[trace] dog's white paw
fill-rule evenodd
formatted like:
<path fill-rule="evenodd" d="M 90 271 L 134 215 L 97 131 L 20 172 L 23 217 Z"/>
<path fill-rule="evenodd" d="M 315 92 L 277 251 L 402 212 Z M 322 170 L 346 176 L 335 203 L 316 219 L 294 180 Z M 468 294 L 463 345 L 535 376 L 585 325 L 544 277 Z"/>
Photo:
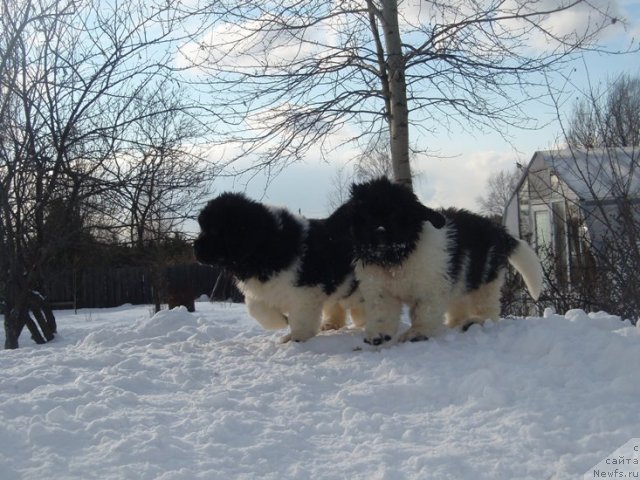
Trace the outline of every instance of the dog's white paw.
<path fill-rule="evenodd" d="M 340 321 L 340 320 L 335 321 L 333 320 L 322 322 L 321 329 L 323 331 L 339 330 L 345 327 L 345 322 L 344 320 Z"/>
<path fill-rule="evenodd" d="M 279 342 L 282 344 L 283 344 L 287 343 L 291 341 L 291 334 L 289 333 L 280 338 Z"/>
<path fill-rule="evenodd" d="M 318 332 L 299 331 L 295 332 L 291 332 L 280 339 L 280 343 L 287 343 L 291 341 L 294 342 L 304 342 L 315 336 Z"/>

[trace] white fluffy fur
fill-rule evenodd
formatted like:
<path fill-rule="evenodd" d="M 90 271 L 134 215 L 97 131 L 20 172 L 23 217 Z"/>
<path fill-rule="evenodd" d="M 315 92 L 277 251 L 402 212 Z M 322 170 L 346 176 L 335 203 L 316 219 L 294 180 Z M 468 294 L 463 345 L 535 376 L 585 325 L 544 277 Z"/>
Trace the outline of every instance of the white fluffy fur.
<path fill-rule="evenodd" d="M 244 296 L 249 313 L 266 329 L 290 328 L 290 332 L 281 341 L 304 341 L 316 335 L 322 326 L 327 329 L 337 329 L 345 325 L 346 310 L 350 309 L 353 323 L 360 327 L 365 326 L 362 311 L 362 298 L 357 291 L 345 299 L 351 287 L 350 277 L 331 295 L 326 295 L 320 286 L 312 287 L 300 287 L 295 284 L 298 265 L 294 264 L 291 268 L 284 270 L 265 282 L 254 279 L 237 283 Z"/>
<path fill-rule="evenodd" d="M 360 283 L 360 289 L 365 301 L 365 338 L 372 343 L 377 339 L 395 336 L 398 329 L 403 303 L 410 307 L 411 328 L 400 336 L 401 341 L 437 336 L 447 327 L 458 328 L 473 322 L 481 323 L 487 319 L 498 319 L 500 312 L 500 290 L 504 280 L 504 271 L 496 279 L 473 291 L 465 293 L 464 274 L 457 283 L 452 283 L 448 274 L 449 260 L 447 245 L 455 236 L 450 235 L 449 225 L 437 230 L 428 221 L 423 226 L 416 248 L 400 266 L 388 268 L 359 263 L 356 266 L 356 275 Z M 542 284 L 542 270 L 535 254 L 526 243 L 521 242 L 509 260 L 523 276 L 532 295 L 537 298 Z"/>

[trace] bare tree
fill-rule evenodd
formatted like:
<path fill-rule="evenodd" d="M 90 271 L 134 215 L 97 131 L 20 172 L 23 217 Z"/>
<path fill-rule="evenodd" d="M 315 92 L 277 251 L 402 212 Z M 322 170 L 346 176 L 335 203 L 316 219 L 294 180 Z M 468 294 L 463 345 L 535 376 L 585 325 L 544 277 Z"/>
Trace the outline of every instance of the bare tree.
<path fill-rule="evenodd" d="M 179 92 L 162 92 L 153 99 L 142 98 L 138 103 L 141 110 L 138 121 L 131 125 L 129 135 L 131 146 L 126 155 L 117 158 L 120 187 L 106 192 L 107 203 L 111 205 L 111 224 L 116 230 L 126 226 L 128 243 L 138 255 L 137 264 L 146 266 L 150 270 L 156 312 L 161 309 L 162 299 L 171 294 L 166 276 L 166 266 L 170 261 L 164 250 L 165 244 L 180 228 L 209 192 L 210 180 L 214 174 L 210 166 L 201 155 L 196 144 L 204 129 L 182 108 Z M 143 112 L 152 112 L 148 116 Z"/>
<path fill-rule="evenodd" d="M 537 154 L 532 161 L 533 168 L 525 171 L 526 176 L 518 188 L 518 195 L 511 205 L 517 212 L 519 233 L 529 241 L 535 241 L 545 269 L 545 290 L 539 300 L 542 305 L 553 305 L 559 310 L 578 308 L 589 310 L 605 310 L 636 322 L 640 317 L 640 283 L 636 268 L 640 261 L 640 146 L 597 146 L 581 143 L 575 147 L 575 125 L 586 125 L 583 118 L 575 118 L 567 125 L 562 121 L 560 97 L 551 95 L 562 131 L 565 147 Z M 590 123 L 595 133 L 581 138 L 597 138 L 602 142 L 613 123 L 609 117 L 608 101 L 590 103 L 597 95 L 591 94 L 579 103 L 589 106 Z M 510 306 L 521 310 L 526 308 L 509 287 L 515 286 L 508 281 L 506 298 L 513 300 Z M 590 133 L 586 127 L 583 132 Z"/>
<path fill-rule="evenodd" d="M 601 91 L 596 89 L 583 98 L 577 101 L 567 123 L 567 142 L 575 148 L 622 147 L 640 145 L 640 77 L 633 77 L 627 74 L 623 74 L 617 79 L 611 82 Z"/>
<path fill-rule="evenodd" d="M 127 148 L 119 155 L 112 159 L 113 181 L 119 184 L 119 188 L 106 191 L 103 204 L 110 204 L 110 220 L 106 223 L 116 229 L 127 230 L 122 233 L 123 240 L 141 252 L 179 230 L 192 213 L 195 205 L 200 204 L 209 192 L 210 180 L 215 173 L 204 157 L 197 141 L 205 134 L 199 122 L 195 120 L 183 104 L 178 91 L 160 90 L 151 98 L 143 97 L 134 101 L 138 110 L 138 119 L 130 125 L 127 135 Z"/>
<path fill-rule="evenodd" d="M 568 235 L 569 251 L 577 252 L 571 257 L 569 273 L 564 266 L 548 262 L 548 300 L 564 306 L 606 310 L 637 322 L 640 317 L 640 283 L 637 271 L 640 258 L 640 78 L 623 75 L 608 85 L 604 92 L 592 91 L 579 101 L 565 128 L 561 120 L 562 132 L 572 154 L 568 162 L 572 176 L 584 187 L 578 199 L 573 195 L 564 195 L 569 214 Z M 556 252 L 549 252 L 550 258 L 557 257 Z"/>
<path fill-rule="evenodd" d="M 361 154 L 357 156 L 355 160 L 353 176 L 356 181 L 365 181 L 381 177 L 394 178 L 394 172 L 392 159 L 391 146 L 392 142 L 386 137 L 368 146 Z"/>
<path fill-rule="evenodd" d="M 517 221 L 522 236 L 536 246 L 543 265 L 545 276 L 545 288 L 539 300 L 540 306 L 553 306 L 559 311 L 579 308 L 589 311 L 603 310 L 636 322 L 640 317 L 640 281 L 637 273 L 640 257 L 640 147 L 605 147 L 588 149 L 567 148 L 541 152 L 544 162 L 536 154 L 534 168 L 527 170 L 523 183 L 519 184 L 517 197 L 512 205 L 519 211 Z M 510 277 L 504 286 L 503 307 L 505 312 L 522 315 L 530 313 L 529 301 L 518 294 L 519 280 Z"/>
<path fill-rule="evenodd" d="M 640 145 L 640 77 L 632 77 L 628 75 L 623 75 L 615 82 L 607 100 L 607 108 L 605 113 L 607 121 L 606 136 L 604 144 L 607 146 L 612 146 L 627 147 Z"/>
<path fill-rule="evenodd" d="M 187 95 L 180 106 L 162 104 L 161 94 L 177 84 L 171 66 L 175 47 L 180 40 L 173 27 L 181 20 L 177 2 L 168 1 L 117 4 L 92 0 L 42 1 L 2 0 L 0 16 L 0 215 L 1 265 L 4 277 L 6 348 L 16 348 L 21 330 L 43 315 L 37 290 L 47 272 L 47 266 L 83 232 L 113 226 L 104 221 L 111 211 L 105 206 L 106 193 L 122 190 L 132 178 L 123 177 L 123 164 L 140 145 L 134 127 L 159 115 L 187 113 L 196 121 L 197 104 L 190 104 Z M 44 324 L 44 339 L 33 334 L 36 342 L 51 339 L 56 320 L 50 319 Z M 139 108 L 144 99 L 149 108 Z M 172 156 L 180 147 L 173 145 Z"/>
<path fill-rule="evenodd" d="M 582 148 L 591 149 L 604 145 L 606 133 L 600 129 L 604 126 L 602 119 L 597 118 L 596 110 L 590 107 L 593 102 L 585 99 L 580 99 L 575 104 L 568 127 L 567 142 L 575 148 Z"/>
<path fill-rule="evenodd" d="M 210 34 L 200 36 L 182 52 L 205 75 L 204 82 L 215 92 L 225 91 L 225 118 L 237 127 L 229 131 L 228 140 L 241 144 L 241 156 L 258 155 L 255 166 L 285 164 L 303 157 L 311 147 L 324 153 L 351 141 L 364 145 L 383 133 L 389 136 L 394 179 L 410 186 L 409 131 L 430 135 L 442 128 L 486 128 L 503 130 L 508 126 L 535 126 L 535 120 L 527 114 L 526 101 L 540 96 L 544 85 L 538 74 L 559 68 L 577 52 L 595 46 L 601 32 L 610 25 L 622 23 L 613 14 L 582 1 L 563 2 L 551 8 L 545 2 L 481 2 L 462 0 L 451 2 L 398 2 L 394 0 L 374 0 L 331 2 L 316 0 L 305 2 L 282 0 L 247 2 L 212 1 L 199 12 L 212 20 Z M 589 16 L 588 25 L 578 31 L 565 31 L 552 25 L 554 17 L 563 13 Z M 337 146 L 328 140 L 331 133 L 339 134 L 343 139 Z M 543 50 L 533 49 L 533 43 L 547 45 Z"/>
<path fill-rule="evenodd" d="M 392 179 L 394 175 L 390 149 L 390 142 L 388 137 L 375 139 L 363 152 L 356 156 L 353 160 L 337 168 L 332 179 L 332 190 L 329 196 L 329 207 L 335 209 L 348 200 L 350 186 L 354 181 L 361 182 L 381 177 L 386 177 Z"/>
<path fill-rule="evenodd" d="M 43 103 L 40 97 L 42 78 L 46 75 L 45 68 L 34 68 L 35 61 L 46 58 L 34 45 L 36 31 L 42 29 L 43 43 L 51 32 L 42 26 L 52 27 L 66 16 L 68 5 L 49 5 L 42 8 L 29 2 L 13 2 L 6 0 L 1 3 L 0 22 L 1 61 L 0 66 L 0 208 L 0 265 L 3 272 L 5 309 L 5 347 L 17 348 L 17 339 L 23 327 L 27 325 L 35 342 L 42 343 L 52 339 L 56 330 L 55 320 L 34 289 L 38 272 L 34 265 L 42 262 L 43 256 L 51 252 L 36 247 L 47 237 L 44 227 L 45 213 L 44 204 L 47 198 L 53 198 L 59 190 L 53 185 L 52 178 L 60 178 L 64 176 L 60 163 L 56 164 L 51 152 L 40 151 L 39 146 L 46 134 L 46 129 L 39 131 L 34 126 L 38 124 L 38 112 Z"/>
<path fill-rule="evenodd" d="M 640 318 L 640 283 L 637 273 L 637 267 L 640 263 L 640 151 L 637 147 L 606 147 L 592 150 L 587 154 L 580 150 L 572 150 L 573 154 L 567 161 L 584 187 L 583 198 L 576 199 L 574 195 L 565 194 L 567 218 L 566 223 L 566 242 L 569 253 L 568 261 L 557 261 L 568 256 L 553 249 L 548 249 L 542 254 L 548 259 L 545 263 L 548 288 L 542 299 L 560 309 L 578 308 L 607 311 L 635 321 Z"/>
<path fill-rule="evenodd" d="M 487 181 L 486 188 L 486 196 L 477 198 L 480 213 L 493 218 L 501 219 L 504 213 L 505 208 L 508 202 L 514 193 L 518 182 L 523 174 L 519 170 L 515 168 L 511 170 L 499 170 L 490 175 Z"/>
<path fill-rule="evenodd" d="M 349 188 L 353 180 L 353 173 L 351 170 L 351 165 L 345 164 L 346 165 L 341 165 L 336 168 L 331 178 L 331 189 L 327 197 L 327 208 L 333 211 L 337 209 L 349 199 Z"/>

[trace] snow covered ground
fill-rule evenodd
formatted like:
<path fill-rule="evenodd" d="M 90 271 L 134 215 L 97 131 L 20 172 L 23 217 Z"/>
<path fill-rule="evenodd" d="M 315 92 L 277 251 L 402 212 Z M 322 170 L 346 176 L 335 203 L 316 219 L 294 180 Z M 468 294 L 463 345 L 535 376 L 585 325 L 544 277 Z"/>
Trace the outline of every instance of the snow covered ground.
<path fill-rule="evenodd" d="M 15 479 L 368 479 L 572 479 L 595 478 L 589 469 L 632 438 L 640 436 L 640 387 L 638 364 L 640 357 L 640 329 L 609 315 L 572 311 L 562 316 L 547 312 L 543 318 L 509 319 L 421 343 L 398 344 L 379 349 L 363 344 L 361 331 L 349 330 L 324 334 L 304 343 L 278 344 L 279 333 L 266 332 L 245 313 L 244 305 L 197 303 L 195 315 L 178 308 L 152 316 L 148 306 L 58 313 L 59 335 L 53 343 L 38 347 L 23 333 L 20 350 L 0 352 L 0 479 Z"/>

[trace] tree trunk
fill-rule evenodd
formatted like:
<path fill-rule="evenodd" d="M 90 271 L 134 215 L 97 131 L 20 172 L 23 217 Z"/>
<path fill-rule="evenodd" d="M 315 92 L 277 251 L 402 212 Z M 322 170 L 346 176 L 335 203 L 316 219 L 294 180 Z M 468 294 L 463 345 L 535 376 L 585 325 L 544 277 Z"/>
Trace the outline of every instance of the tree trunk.
<path fill-rule="evenodd" d="M 21 313 L 25 310 L 26 297 L 22 295 L 19 289 L 20 278 L 12 273 L 12 268 L 7 275 L 7 282 L 6 287 L 4 328 L 5 330 L 5 349 L 17 349 L 19 346 L 18 340 L 22 331 L 25 326 L 25 316 Z"/>
<path fill-rule="evenodd" d="M 409 157 L 409 128 L 405 73 L 405 64 L 398 22 L 397 0 L 382 0 L 381 22 L 383 28 L 387 57 L 387 67 L 388 89 L 391 100 L 387 103 L 390 107 L 389 116 L 391 155 L 394 177 L 395 181 L 412 189 L 412 178 Z"/>
<path fill-rule="evenodd" d="M 25 325 L 23 320 L 25 319 L 20 316 L 16 309 L 6 312 L 5 313 L 4 327 L 5 331 L 5 349 L 17 349 L 19 346 L 18 339 Z"/>

